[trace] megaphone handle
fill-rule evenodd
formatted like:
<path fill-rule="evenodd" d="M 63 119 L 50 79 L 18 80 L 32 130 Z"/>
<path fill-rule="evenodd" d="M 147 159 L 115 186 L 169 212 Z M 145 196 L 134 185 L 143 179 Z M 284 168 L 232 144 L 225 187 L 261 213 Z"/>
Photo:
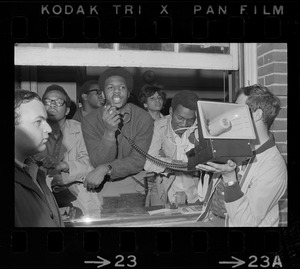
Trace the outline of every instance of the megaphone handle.
<path fill-rule="evenodd" d="M 199 116 L 199 111 L 197 108 L 197 112 L 198 128 L 199 144 L 200 147 L 202 148 L 206 148 L 207 144 L 205 139 L 203 135 L 203 132 L 201 123 L 200 114 Z"/>

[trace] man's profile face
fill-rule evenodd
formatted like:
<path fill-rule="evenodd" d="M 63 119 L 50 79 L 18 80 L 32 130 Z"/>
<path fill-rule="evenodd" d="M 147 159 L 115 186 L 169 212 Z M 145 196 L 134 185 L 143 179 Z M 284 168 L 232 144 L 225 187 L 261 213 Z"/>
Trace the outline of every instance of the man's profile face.
<path fill-rule="evenodd" d="M 129 98 L 130 93 L 126 85 L 126 82 L 124 78 L 120 76 L 112 76 L 110 77 L 109 77 L 105 80 L 104 89 L 107 104 L 109 104 L 113 106 L 118 108 L 122 108 L 127 103 L 127 99 Z"/>
<path fill-rule="evenodd" d="M 188 129 L 184 129 L 190 127 L 194 124 L 194 123 L 196 119 L 196 111 L 194 110 L 189 109 L 179 104 L 173 112 L 171 107 L 170 112 L 171 116 L 172 114 L 171 124 L 173 129 L 177 134 L 181 135 Z"/>
<path fill-rule="evenodd" d="M 255 113 L 259 113 L 259 110 L 261 110 L 262 113 L 262 110 L 260 109 L 257 110 L 253 112 L 250 108 L 248 105 L 250 113 L 254 127 L 257 133 L 257 121 L 255 119 L 256 117 L 254 116 L 258 114 Z M 249 96 L 247 96 L 243 93 L 239 95 L 238 98 L 237 98 L 235 103 L 240 104 L 246 104 L 246 102 Z"/>
<path fill-rule="evenodd" d="M 249 96 L 246 96 L 246 95 L 242 93 L 243 94 L 240 94 L 236 100 L 236 102 L 234 103 L 239 104 L 246 104 L 246 102 Z M 253 120 L 253 113 L 249 107 L 249 111 L 252 118 Z M 255 124 L 255 121 L 252 122 Z"/>
<path fill-rule="evenodd" d="M 44 106 L 42 102 L 35 99 L 27 103 L 21 104 L 17 111 L 20 116 L 19 123 L 18 125 L 15 125 L 15 147 L 17 151 L 27 156 L 28 156 L 44 151 L 46 147 L 46 143 L 48 139 L 48 133 L 52 131 L 49 125 L 46 120 L 47 114 Z"/>
<path fill-rule="evenodd" d="M 104 105 L 105 101 L 102 90 L 101 92 L 98 84 L 93 84 L 89 87 L 89 90 L 86 94 L 86 99 L 88 103 L 89 103 L 91 107 L 98 108 Z"/>

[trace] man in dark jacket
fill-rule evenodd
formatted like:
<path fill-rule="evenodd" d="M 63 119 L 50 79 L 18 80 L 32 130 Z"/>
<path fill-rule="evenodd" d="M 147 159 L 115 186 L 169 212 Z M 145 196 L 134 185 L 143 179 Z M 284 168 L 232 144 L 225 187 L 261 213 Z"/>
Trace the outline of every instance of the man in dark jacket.
<path fill-rule="evenodd" d="M 87 115 L 98 108 L 104 105 L 105 101 L 103 90 L 102 92 L 99 88 L 98 81 L 96 80 L 90 80 L 88 81 L 87 81 L 80 87 L 78 108 L 72 118 L 73 119 L 82 122 L 83 117 Z"/>
<path fill-rule="evenodd" d="M 129 143 L 124 136 L 131 138 L 137 146 L 145 152 L 147 152 L 151 142 L 153 131 L 153 121 L 148 112 L 133 104 L 127 102 L 133 87 L 133 77 L 125 68 L 117 67 L 106 69 L 99 79 L 99 87 L 104 93 L 106 100 L 105 106 L 100 108 L 86 116 L 82 122 L 82 130 L 91 163 L 95 168 L 87 175 L 84 185 L 88 190 L 93 190 L 104 184 L 106 180 L 106 175 L 110 175 L 110 181 L 118 181 L 122 179 L 123 182 L 113 182 L 107 183 L 105 187 L 109 188 L 114 185 L 112 189 L 116 190 L 119 186 L 122 192 L 124 187 L 121 185 L 128 176 L 136 174 L 142 171 L 145 163 L 145 157 L 141 156 Z M 102 194 L 106 191 L 104 187 Z"/>
<path fill-rule="evenodd" d="M 18 89 L 15 93 L 15 227 L 64 227 L 58 206 L 53 195 L 47 185 L 45 179 L 45 174 L 38 167 L 32 156 L 37 153 L 42 152 L 46 147 L 46 143 L 48 139 L 48 134 L 52 131 L 46 120 L 47 116 L 45 108 L 39 96 L 33 92 Z"/>

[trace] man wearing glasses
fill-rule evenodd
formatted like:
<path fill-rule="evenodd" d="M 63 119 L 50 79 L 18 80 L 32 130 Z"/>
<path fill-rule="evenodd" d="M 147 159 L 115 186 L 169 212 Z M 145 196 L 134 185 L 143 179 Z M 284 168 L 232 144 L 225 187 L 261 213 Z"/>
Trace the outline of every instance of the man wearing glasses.
<path fill-rule="evenodd" d="M 100 90 L 99 87 L 97 80 L 89 80 L 84 83 L 80 88 L 79 99 L 79 105 L 77 110 L 72 119 L 82 122 L 83 117 L 87 115 L 91 112 L 104 105 L 105 101 L 103 91 Z"/>
<path fill-rule="evenodd" d="M 48 116 L 47 121 L 51 127 L 52 131 L 46 144 L 46 150 L 35 158 L 43 162 L 42 166 L 46 168 L 48 177 L 53 177 L 51 183 L 52 187 L 56 185 L 65 184 L 75 181 L 83 181 L 85 177 L 93 168 L 90 162 L 83 137 L 80 122 L 70 119 L 65 119 L 70 111 L 71 100 L 66 92 L 61 86 L 53 84 L 47 88 L 42 98 Z M 96 193 L 87 192 L 82 184 L 75 184 L 62 192 L 54 193 L 56 197 L 58 204 L 63 214 L 74 206 L 78 208 L 82 211 L 83 215 L 88 215 L 100 213 L 100 204 Z"/>

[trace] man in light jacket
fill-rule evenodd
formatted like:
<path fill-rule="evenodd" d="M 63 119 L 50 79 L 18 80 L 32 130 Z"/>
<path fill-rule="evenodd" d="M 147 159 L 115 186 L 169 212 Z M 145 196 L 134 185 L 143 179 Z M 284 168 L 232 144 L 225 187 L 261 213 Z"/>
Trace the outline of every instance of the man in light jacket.
<path fill-rule="evenodd" d="M 285 194 L 287 187 L 287 171 L 285 162 L 275 144 L 274 138 L 269 130 L 280 109 L 280 100 L 265 87 L 260 85 L 253 85 L 242 88 L 237 92 L 237 98 L 236 103 L 248 105 L 251 113 L 257 137 L 251 141 L 251 145 L 254 155 L 245 166 L 241 166 L 237 168 L 235 163 L 230 160 L 225 164 L 218 164 L 209 162 L 205 165 L 200 163 L 196 168 L 206 171 L 214 172 L 213 187 L 210 197 L 215 201 L 211 203 L 210 211 L 204 219 L 204 223 L 208 226 L 214 226 L 221 217 L 217 212 L 223 212 L 225 207 L 225 218 L 223 225 L 231 227 L 241 226 L 245 227 L 249 226 L 254 227 L 274 227 L 279 225 L 279 200 Z"/>
<path fill-rule="evenodd" d="M 196 116 L 198 96 L 194 92 L 186 90 L 182 90 L 173 97 L 170 109 L 170 115 L 154 122 L 154 132 L 151 144 L 149 149 L 148 154 L 162 161 L 170 163 L 187 163 L 188 159 L 186 153 L 190 150 L 195 147 L 197 133 Z M 199 176 L 194 176 L 189 172 L 178 172 L 175 177 L 163 177 L 162 180 L 158 178 L 156 180 L 159 198 L 162 204 L 170 202 L 172 204 L 178 203 L 177 198 L 182 203 L 193 203 L 197 202 L 198 198 L 197 188 L 199 180 Z M 164 172 L 165 168 L 147 160 L 144 169 L 149 172 L 154 172 L 159 173 Z M 185 192 L 186 198 L 178 197 L 179 193 L 184 194 Z M 155 193 L 153 196 L 157 196 Z M 157 200 L 155 203 L 159 203 Z"/>
<path fill-rule="evenodd" d="M 83 187 L 83 182 L 86 176 L 93 168 L 90 162 L 83 137 L 80 122 L 66 118 L 70 110 L 70 106 L 71 102 L 69 97 L 65 90 L 59 85 L 53 84 L 48 87 L 43 95 L 42 99 L 46 109 L 48 117 L 47 121 L 50 125 L 52 129 L 44 152 L 35 157 L 43 162 L 43 166 L 47 169 L 48 176 L 52 177 L 51 186 L 70 183 L 74 181 L 80 181 L 82 184 L 75 184 L 70 186 L 66 191 L 55 193 L 56 197 L 63 212 L 67 207 L 72 206 L 79 208 L 82 211 L 83 215 L 99 217 L 101 205 L 96 193 L 89 192 Z"/>

